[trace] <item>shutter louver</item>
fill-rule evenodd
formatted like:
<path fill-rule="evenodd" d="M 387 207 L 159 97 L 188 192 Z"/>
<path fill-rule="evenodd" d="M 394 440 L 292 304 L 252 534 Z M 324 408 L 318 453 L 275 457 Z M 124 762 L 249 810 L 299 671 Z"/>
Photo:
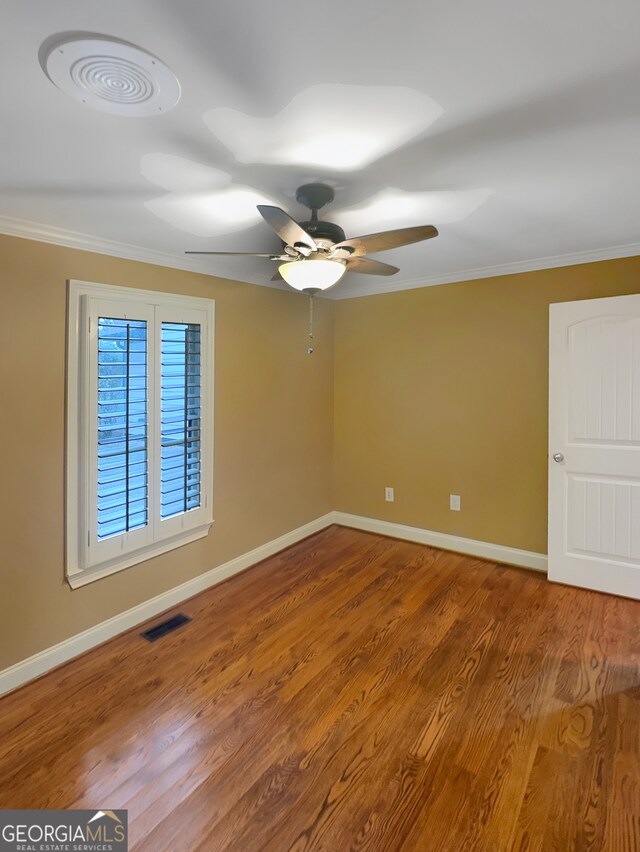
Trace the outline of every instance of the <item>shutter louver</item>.
<path fill-rule="evenodd" d="M 161 329 L 161 518 L 164 519 L 199 507 L 201 503 L 201 330 L 200 324 L 163 322 Z"/>
<path fill-rule="evenodd" d="M 145 526 L 148 522 L 147 375 L 147 322 L 100 317 L 98 321 L 98 412 L 97 423 L 98 489 L 97 536 L 99 540 Z"/>

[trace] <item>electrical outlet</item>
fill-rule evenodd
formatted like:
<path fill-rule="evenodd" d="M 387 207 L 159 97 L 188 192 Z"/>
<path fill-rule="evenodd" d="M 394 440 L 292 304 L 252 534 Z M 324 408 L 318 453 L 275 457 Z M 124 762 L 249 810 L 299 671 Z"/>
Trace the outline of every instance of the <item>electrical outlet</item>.
<path fill-rule="evenodd" d="M 460 496 L 451 494 L 450 497 L 450 511 L 461 511 L 461 503 Z"/>
<path fill-rule="evenodd" d="M 385 501 L 390 502 L 394 502 L 394 488 L 392 487 L 385 487 Z"/>

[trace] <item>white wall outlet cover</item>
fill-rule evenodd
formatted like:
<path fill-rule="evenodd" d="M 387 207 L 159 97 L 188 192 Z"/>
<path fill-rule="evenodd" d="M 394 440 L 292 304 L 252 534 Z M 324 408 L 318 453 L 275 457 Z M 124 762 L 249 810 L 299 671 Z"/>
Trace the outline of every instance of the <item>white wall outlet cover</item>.
<path fill-rule="evenodd" d="M 461 511 L 461 505 L 460 496 L 451 494 L 450 497 L 450 511 Z"/>
<path fill-rule="evenodd" d="M 394 502 L 394 488 L 392 487 L 385 487 L 385 500 L 388 502 Z"/>

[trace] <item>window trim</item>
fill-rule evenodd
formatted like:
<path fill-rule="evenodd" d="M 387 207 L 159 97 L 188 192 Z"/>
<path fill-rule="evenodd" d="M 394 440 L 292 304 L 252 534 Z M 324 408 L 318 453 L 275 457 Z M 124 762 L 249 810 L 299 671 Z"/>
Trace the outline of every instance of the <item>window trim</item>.
<path fill-rule="evenodd" d="M 67 581 L 72 588 L 77 588 L 206 536 L 213 522 L 213 492 L 214 370 L 215 304 L 211 299 L 74 280 L 68 280 L 67 329 L 66 412 L 65 572 Z M 91 396 L 89 335 L 81 333 L 87 326 L 88 318 L 85 314 L 89 299 L 136 304 L 159 309 L 160 318 L 166 310 L 173 312 L 183 310 L 187 316 L 191 311 L 205 312 L 206 320 L 202 328 L 205 339 L 202 349 L 203 362 L 201 394 L 201 409 L 209 415 L 203 418 L 202 509 L 190 510 L 200 512 L 198 525 L 187 523 L 173 534 L 158 537 L 134 551 L 130 550 L 92 567 L 87 566 L 89 514 L 90 419 L 87 415 Z M 159 488 L 152 489 L 150 482 L 149 501 L 150 511 L 155 511 Z M 157 412 L 149 405 L 149 419 L 157 420 Z M 159 439 L 154 426 L 151 438 L 154 445 Z M 148 381 L 155 382 L 157 377 L 150 375 Z M 156 395 L 156 410 L 160 402 Z"/>

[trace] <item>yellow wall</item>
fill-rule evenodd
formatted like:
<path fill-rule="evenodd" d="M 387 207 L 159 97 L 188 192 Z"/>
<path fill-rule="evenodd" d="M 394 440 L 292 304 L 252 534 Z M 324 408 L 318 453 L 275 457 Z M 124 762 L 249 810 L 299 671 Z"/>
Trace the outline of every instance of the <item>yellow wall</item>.
<path fill-rule="evenodd" d="M 347 512 L 539 552 L 546 552 L 547 494 L 548 307 L 550 303 L 640 292 L 640 257 L 636 257 L 412 290 L 337 302 L 335 312 L 335 377 L 334 508 Z M 449 493 L 461 495 L 462 512 L 449 511 Z M 384 486 L 395 487 L 395 503 L 384 502 Z"/>
<path fill-rule="evenodd" d="M 306 355 L 308 302 L 300 295 L 0 235 L 0 508 L 2 543 L 0 563 L 0 669 L 113 616 L 334 509 L 540 552 L 546 551 L 547 318 L 549 302 L 639 292 L 640 257 L 335 302 L 317 300 L 315 355 Z M 69 278 L 216 298 L 215 522 L 207 538 L 74 591 L 63 578 L 64 474 L 65 296 Z M 448 493 L 461 494 L 462 513 L 448 510 Z M 396 488 L 396 503 L 384 503 L 385 485 Z"/>
<path fill-rule="evenodd" d="M 315 354 L 307 356 L 308 306 L 305 296 L 0 235 L 0 514 L 2 529 L 0 572 L 0 669 L 98 623 L 328 512 L 331 506 L 333 356 L 332 304 L 317 302 Z M 206 538 L 72 592 L 64 578 L 63 553 L 64 510 L 65 340 L 66 280 L 70 278 L 207 297 L 216 299 L 215 474 L 214 525 Z"/>

